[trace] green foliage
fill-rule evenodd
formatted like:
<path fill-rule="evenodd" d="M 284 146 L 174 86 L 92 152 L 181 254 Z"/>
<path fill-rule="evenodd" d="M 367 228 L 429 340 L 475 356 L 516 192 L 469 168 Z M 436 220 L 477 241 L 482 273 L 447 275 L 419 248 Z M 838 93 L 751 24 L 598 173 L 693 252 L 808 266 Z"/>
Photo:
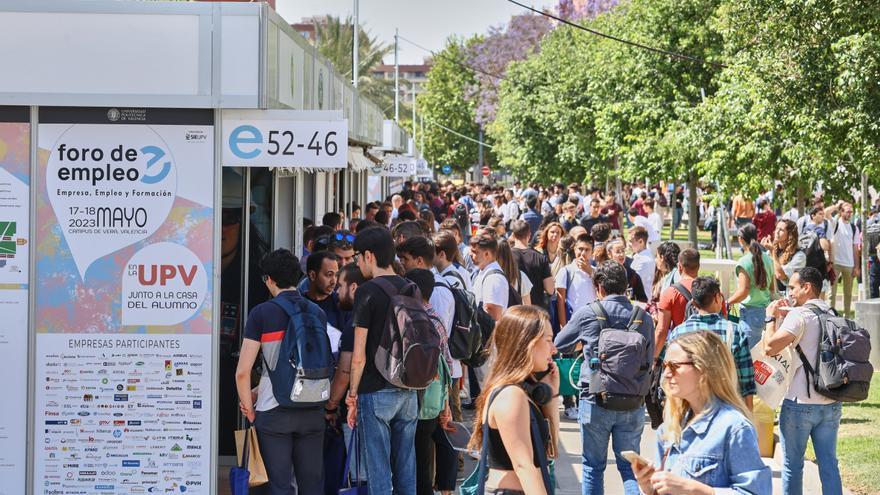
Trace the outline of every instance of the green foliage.
<path fill-rule="evenodd" d="M 500 160 L 522 178 L 600 181 L 609 174 L 627 178 L 681 180 L 691 173 L 718 186 L 725 197 L 737 192 L 757 194 L 771 188 L 774 180 L 782 181 L 790 198 L 798 188 L 809 193 L 818 181 L 831 196 L 847 195 L 857 185 L 862 168 L 876 177 L 880 170 L 880 10 L 874 0 L 630 0 L 593 19 L 579 21 L 588 27 L 642 44 L 707 60 L 708 65 L 647 51 L 566 27 L 558 27 L 543 39 L 540 50 L 524 61 L 511 63 L 500 89 L 496 120 L 489 129 Z"/>
<path fill-rule="evenodd" d="M 500 89 L 496 118 L 488 130 L 496 144 L 495 150 L 502 164 L 523 179 L 547 181 L 581 181 L 592 172 L 607 169 L 607 164 L 596 154 L 593 107 L 588 66 L 582 62 L 583 54 L 589 52 L 595 41 L 566 26 L 558 28 L 544 38 L 541 50 L 538 54 L 524 61 L 511 63 Z"/>
<path fill-rule="evenodd" d="M 361 27 L 359 34 L 358 90 L 360 94 L 377 104 L 389 118 L 393 116 L 394 85 L 393 80 L 373 77 L 370 71 L 383 63 L 383 59 L 393 51 L 393 45 L 379 43 L 377 36 L 372 36 Z M 319 52 L 325 57 L 341 72 L 344 78 L 350 79 L 352 75 L 353 59 L 353 22 L 351 16 L 343 20 L 339 17 L 327 16 L 326 22 L 317 24 L 316 40 Z"/>
<path fill-rule="evenodd" d="M 454 171 L 460 173 L 466 171 L 478 162 L 478 145 L 443 129 L 436 124 L 441 125 L 476 140 L 479 135 L 479 127 L 476 123 L 475 116 L 476 102 L 465 97 L 467 90 L 477 82 L 473 72 L 455 62 L 466 59 L 467 49 L 480 38 L 472 38 L 468 40 L 450 38 L 443 50 L 434 57 L 432 69 L 428 73 L 428 79 L 417 101 L 417 114 L 425 119 L 424 134 L 418 138 L 423 145 L 422 152 L 428 162 L 438 169 L 444 165 L 450 165 Z M 484 163 L 492 162 L 491 151 L 488 147 L 484 147 Z"/>

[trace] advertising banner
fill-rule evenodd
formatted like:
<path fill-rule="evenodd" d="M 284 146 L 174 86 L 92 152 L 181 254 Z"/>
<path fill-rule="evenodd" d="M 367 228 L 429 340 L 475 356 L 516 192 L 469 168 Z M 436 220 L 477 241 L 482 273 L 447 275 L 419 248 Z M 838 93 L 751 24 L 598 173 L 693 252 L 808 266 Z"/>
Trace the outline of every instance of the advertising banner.
<path fill-rule="evenodd" d="M 0 107 L 0 313 L 3 323 L 0 327 L 0 374 L 3 378 L 5 406 L 0 414 L 0 494 L 25 493 L 26 459 L 28 318 L 28 309 L 30 194 L 30 113 L 28 107 Z"/>
<path fill-rule="evenodd" d="M 212 110 L 104 108 L 40 108 L 38 132 L 36 266 L 36 372 L 34 493 L 118 493 L 122 492 L 209 493 L 211 450 L 211 389 L 214 157 Z"/>
<path fill-rule="evenodd" d="M 348 131 L 348 121 L 341 118 L 341 111 L 300 111 L 286 110 L 244 111 L 226 110 L 223 119 L 223 166 L 260 167 L 300 167 L 314 169 L 338 169 L 347 167 Z"/>

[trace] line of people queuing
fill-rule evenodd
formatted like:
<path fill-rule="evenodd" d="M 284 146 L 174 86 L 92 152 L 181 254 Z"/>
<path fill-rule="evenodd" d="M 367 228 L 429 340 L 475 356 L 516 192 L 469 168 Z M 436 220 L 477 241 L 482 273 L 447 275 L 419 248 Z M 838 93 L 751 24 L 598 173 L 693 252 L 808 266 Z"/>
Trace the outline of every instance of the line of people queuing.
<path fill-rule="evenodd" d="M 560 419 L 578 421 L 583 441 L 582 493 L 602 494 L 609 440 L 627 493 L 770 493 L 771 473 L 761 460 L 751 414 L 756 388 L 751 349 L 760 343 L 770 356 L 797 342 L 809 357 L 818 351 L 821 327 L 813 308 L 828 312 L 828 273 L 839 266 L 826 250 L 821 267 L 810 263 L 802 233 L 821 223 L 825 234 L 815 236 L 820 251 L 830 244 L 860 246 L 858 229 L 849 227 L 853 207 L 843 202 L 829 208 L 830 223 L 817 215 L 801 225 L 783 218 L 771 228 L 734 218 L 743 254 L 736 265 L 737 287 L 729 295 L 714 277 L 700 276 L 700 252 L 660 238 L 667 207 L 672 225 L 682 220 L 680 189 L 669 204 L 661 187 L 632 186 L 622 203 L 614 192 L 592 189 L 582 196 L 579 184 L 504 188 L 409 183 L 386 202 L 369 203 L 343 230 L 344 218 L 333 212 L 306 230 L 300 259 L 284 248 L 268 254 L 259 266 L 272 297 L 290 300 L 325 324 L 335 369 L 320 400 L 285 408 L 271 369 L 277 368 L 277 341 L 295 328 L 300 318 L 270 301 L 255 307 L 249 315 L 236 377 L 242 412 L 256 427 L 272 493 L 334 493 L 339 467 L 323 465 L 322 449 L 328 435 L 341 430 L 347 446 L 356 440 L 359 462 L 352 476 L 366 481 L 370 493 L 451 494 L 461 482 L 461 455 L 448 436 L 462 420 L 462 408 L 477 411 L 468 448 L 483 454 L 478 489 L 497 494 L 553 493 L 547 460 L 555 457 Z M 806 439 L 812 438 L 825 494 L 842 493 L 835 451 L 842 404 L 810 391 L 810 379 L 800 366 L 780 408 L 784 494 L 800 494 Z M 394 361 L 388 342 L 408 343 L 395 319 L 409 322 L 428 359 Z M 624 456 L 639 451 L 647 410 L 659 431 L 653 462 Z M 465 357 L 457 344 L 470 332 L 480 333 L 479 352 Z M 560 376 L 559 357 L 581 357 L 580 375 Z M 428 365 L 431 383 L 407 387 L 400 376 L 421 374 Z M 558 396 L 562 379 L 574 382 L 578 396 Z M 256 388 L 251 381 L 251 370 L 263 368 Z M 416 333 L 421 320 L 432 322 L 426 333 Z M 835 236 L 840 229 L 852 235 L 840 243 Z"/>

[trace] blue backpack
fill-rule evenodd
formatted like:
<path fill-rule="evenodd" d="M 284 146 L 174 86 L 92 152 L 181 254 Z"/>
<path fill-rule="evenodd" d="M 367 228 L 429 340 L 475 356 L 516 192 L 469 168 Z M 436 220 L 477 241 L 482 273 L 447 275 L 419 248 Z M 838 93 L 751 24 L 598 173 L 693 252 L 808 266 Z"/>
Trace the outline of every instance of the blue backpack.
<path fill-rule="evenodd" d="M 319 405 L 330 398 L 330 379 L 334 370 L 334 366 L 325 313 L 316 305 L 298 295 L 293 301 L 280 296 L 270 300 L 285 311 L 290 319 L 282 339 L 262 343 L 263 357 L 273 389 L 273 395 L 281 407 L 294 408 Z"/>

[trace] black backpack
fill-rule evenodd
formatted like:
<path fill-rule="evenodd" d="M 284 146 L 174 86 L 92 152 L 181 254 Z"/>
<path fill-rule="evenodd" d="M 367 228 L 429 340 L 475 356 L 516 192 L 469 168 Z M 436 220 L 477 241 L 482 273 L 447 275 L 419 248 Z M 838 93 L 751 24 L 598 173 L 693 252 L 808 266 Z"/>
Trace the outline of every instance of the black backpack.
<path fill-rule="evenodd" d="M 878 253 L 877 251 L 880 246 L 880 221 L 876 221 L 868 224 L 864 232 L 864 243 L 868 251 L 868 255 L 872 257 L 877 257 Z"/>
<path fill-rule="evenodd" d="M 483 342 L 482 329 L 477 317 L 478 306 L 472 293 L 463 289 L 454 288 L 442 282 L 435 282 L 434 288 L 444 287 L 451 291 L 455 304 L 455 310 L 452 329 L 448 341 L 448 345 L 451 357 L 458 360 L 470 361 L 472 357 L 479 354 Z M 491 335 L 491 328 L 487 331 Z"/>
<path fill-rule="evenodd" d="M 800 345 L 796 346 L 796 350 L 803 364 L 808 380 L 807 393 L 810 398 L 810 385 L 821 395 L 833 400 L 844 402 L 859 402 L 867 399 L 874 368 L 869 361 L 871 345 L 869 332 L 852 321 L 839 316 L 832 310 L 827 313 L 813 304 L 805 306 L 817 316 L 820 326 L 819 344 L 813 365 L 804 353 Z"/>
<path fill-rule="evenodd" d="M 684 319 L 686 320 L 693 315 L 698 313 L 697 308 L 693 305 L 692 296 L 691 292 L 681 283 L 675 283 L 672 287 L 682 295 L 687 301 L 685 309 Z"/>
<path fill-rule="evenodd" d="M 798 248 L 805 254 L 806 260 L 806 266 L 816 268 L 825 277 L 827 277 L 827 267 L 825 254 L 820 244 L 820 240 L 817 233 L 812 230 L 806 230 L 805 228 L 798 238 Z"/>
<path fill-rule="evenodd" d="M 496 268 L 488 272 L 485 276 L 486 277 L 491 275 L 498 274 L 502 276 L 506 282 L 508 286 L 508 302 L 507 306 L 510 307 L 520 305 L 522 304 L 522 298 L 520 292 L 514 287 L 509 282 L 505 273 L 501 270 Z"/>
<path fill-rule="evenodd" d="M 470 223 L 469 214 L 467 206 L 460 202 L 454 207 L 453 213 L 453 217 L 461 230 L 462 237 L 464 237 L 470 234 Z"/>

